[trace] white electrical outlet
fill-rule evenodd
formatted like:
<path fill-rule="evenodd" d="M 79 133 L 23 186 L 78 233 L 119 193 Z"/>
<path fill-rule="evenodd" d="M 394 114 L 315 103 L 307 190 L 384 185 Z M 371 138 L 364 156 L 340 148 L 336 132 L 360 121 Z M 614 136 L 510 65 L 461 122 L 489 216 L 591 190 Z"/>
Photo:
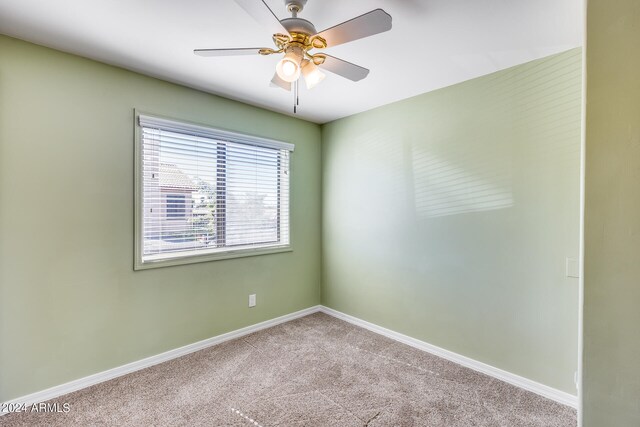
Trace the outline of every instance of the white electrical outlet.
<path fill-rule="evenodd" d="M 255 307 L 256 305 L 256 294 L 250 294 L 249 297 L 249 307 Z"/>

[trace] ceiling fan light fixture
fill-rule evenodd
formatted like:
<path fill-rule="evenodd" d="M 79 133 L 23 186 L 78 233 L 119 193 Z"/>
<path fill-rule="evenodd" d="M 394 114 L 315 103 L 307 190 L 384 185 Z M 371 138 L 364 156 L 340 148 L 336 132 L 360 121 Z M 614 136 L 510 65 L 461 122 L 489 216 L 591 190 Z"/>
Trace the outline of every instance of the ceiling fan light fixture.
<path fill-rule="evenodd" d="M 296 46 L 291 46 L 287 48 L 285 56 L 279 61 L 276 67 L 276 71 L 279 77 L 286 82 L 291 82 L 295 81 L 299 78 L 301 71 L 300 65 L 303 58 L 303 50 Z"/>
<path fill-rule="evenodd" d="M 304 77 L 307 89 L 311 89 L 317 85 L 325 78 L 325 74 L 320 71 L 320 69 L 311 61 L 306 59 L 302 61 L 301 67 L 301 71 Z"/>

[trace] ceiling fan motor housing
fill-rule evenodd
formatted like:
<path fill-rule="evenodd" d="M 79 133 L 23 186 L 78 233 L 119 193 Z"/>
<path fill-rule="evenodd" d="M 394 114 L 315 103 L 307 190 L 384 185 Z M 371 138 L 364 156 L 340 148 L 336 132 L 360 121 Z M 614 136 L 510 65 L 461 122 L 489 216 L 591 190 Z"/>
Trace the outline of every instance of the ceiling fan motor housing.
<path fill-rule="evenodd" d="M 287 18 L 280 21 L 281 23 L 289 33 L 302 33 L 310 36 L 316 34 L 316 30 L 314 26 L 310 21 L 300 18 Z"/>

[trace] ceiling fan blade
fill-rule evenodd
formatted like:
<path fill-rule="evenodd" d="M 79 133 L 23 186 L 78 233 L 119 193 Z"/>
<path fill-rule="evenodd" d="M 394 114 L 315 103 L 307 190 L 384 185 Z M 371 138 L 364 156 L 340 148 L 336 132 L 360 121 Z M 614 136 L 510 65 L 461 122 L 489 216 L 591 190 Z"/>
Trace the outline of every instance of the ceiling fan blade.
<path fill-rule="evenodd" d="M 271 34 L 282 34 L 287 35 L 289 34 L 285 27 L 280 22 L 278 18 L 263 0 L 235 0 L 238 5 L 242 8 L 260 24 L 267 28 Z"/>
<path fill-rule="evenodd" d="M 365 68 L 332 56 L 324 53 L 315 55 L 318 56 L 323 55 L 325 58 L 324 62 L 318 66 L 326 70 L 339 75 L 353 81 L 358 81 L 363 79 L 369 74 L 369 70 Z"/>
<path fill-rule="evenodd" d="M 230 48 L 226 49 L 224 48 L 222 49 L 195 49 L 194 54 L 205 57 L 224 56 L 231 56 L 248 55 L 259 54 L 260 49 L 267 49 L 265 48 Z"/>
<path fill-rule="evenodd" d="M 291 91 L 291 83 L 284 80 L 280 78 L 276 72 L 273 77 L 270 83 L 270 86 L 275 87 L 279 87 L 285 90 L 290 91 Z"/>
<path fill-rule="evenodd" d="M 381 9 L 376 9 L 327 29 L 317 34 L 327 41 L 327 47 L 331 47 L 355 40 L 370 36 L 387 31 L 392 28 L 392 17 Z"/>

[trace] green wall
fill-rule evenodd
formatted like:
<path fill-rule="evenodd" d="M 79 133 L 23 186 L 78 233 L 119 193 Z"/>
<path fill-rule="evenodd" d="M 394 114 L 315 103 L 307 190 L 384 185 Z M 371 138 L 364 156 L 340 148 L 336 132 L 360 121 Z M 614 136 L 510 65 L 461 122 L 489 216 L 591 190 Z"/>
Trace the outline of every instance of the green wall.
<path fill-rule="evenodd" d="M 4 401 L 314 305 L 320 303 L 321 152 L 319 126 L 67 54 L 0 36 L 0 401 Z M 133 267 L 133 107 L 153 113 L 296 143 L 292 161 L 292 224 L 293 252 L 134 272 Z M 258 294 L 258 307 L 247 309 L 249 292 Z"/>
<path fill-rule="evenodd" d="M 585 243 L 583 385 L 583 427 L 640 427 L 640 0 L 622 0 L 614 2 L 602 0 L 589 0 L 587 5 L 586 50 L 586 109 Z"/>
<path fill-rule="evenodd" d="M 579 258 L 581 103 L 581 49 L 566 52 L 323 125 L 323 304 L 338 310 L 575 395 L 574 375 L 578 357 L 578 279 L 566 277 L 565 258 Z"/>

